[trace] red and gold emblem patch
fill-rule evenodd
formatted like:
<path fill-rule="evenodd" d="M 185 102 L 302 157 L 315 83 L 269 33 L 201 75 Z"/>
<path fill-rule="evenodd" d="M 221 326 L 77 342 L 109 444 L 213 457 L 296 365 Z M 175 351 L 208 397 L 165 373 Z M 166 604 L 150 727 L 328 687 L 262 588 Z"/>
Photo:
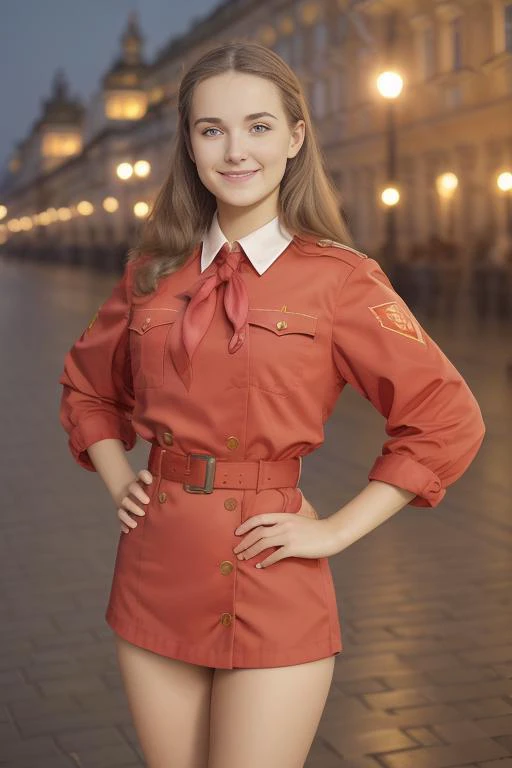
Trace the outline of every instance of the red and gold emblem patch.
<path fill-rule="evenodd" d="M 415 340 L 423 344 L 425 344 L 419 325 L 411 315 L 401 306 L 397 303 L 392 301 L 377 305 L 369 308 L 380 323 L 382 327 L 400 334 Z"/>

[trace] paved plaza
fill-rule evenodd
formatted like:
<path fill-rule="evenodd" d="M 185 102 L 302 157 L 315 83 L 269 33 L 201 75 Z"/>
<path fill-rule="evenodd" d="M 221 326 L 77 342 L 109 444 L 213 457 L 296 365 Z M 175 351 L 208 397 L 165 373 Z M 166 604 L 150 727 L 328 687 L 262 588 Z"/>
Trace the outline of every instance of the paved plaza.
<path fill-rule="evenodd" d="M 462 372 L 480 402 L 488 430 L 483 446 L 467 474 L 450 490 L 437 510 L 408 507 L 329 562 L 335 578 L 344 649 L 337 659 L 331 692 L 305 768 L 512 768 L 512 368 L 512 331 L 491 320 L 481 327 L 470 311 L 446 324 L 427 320 L 424 326 Z M 0 260 L 0 305 L 2 437 L 0 470 L 3 502 L 0 519 L 0 757 L 1 768 L 132 768 L 144 766 L 118 673 L 112 634 L 104 619 L 120 525 L 102 480 L 74 464 L 57 414 L 61 390 L 58 380 L 65 354 L 110 291 L 115 277 L 67 266 Z M 366 401 L 347 387 L 327 427 L 325 445 L 304 461 L 301 488 L 323 517 L 333 513 L 366 484 L 368 471 L 385 437 L 383 418 Z M 134 470 L 143 467 L 149 446 L 141 441 L 129 456 Z"/>

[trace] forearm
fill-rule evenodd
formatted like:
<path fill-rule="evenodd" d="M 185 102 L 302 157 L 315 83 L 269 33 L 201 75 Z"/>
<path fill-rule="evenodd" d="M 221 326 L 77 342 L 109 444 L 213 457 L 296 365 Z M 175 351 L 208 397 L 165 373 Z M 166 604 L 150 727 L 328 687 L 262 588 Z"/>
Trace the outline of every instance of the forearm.
<path fill-rule="evenodd" d="M 136 476 L 126 457 L 126 452 L 121 440 L 113 438 L 106 438 L 98 441 L 90 446 L 87 451 L 91 461 L 104 482 L 113 499 L 118 503 L 122 498 L 127 487 L 136 477 Z"/>
<path fill-rule="evenodd" d="M 379 481 L 370 481 L 366 487 L 354 498 L 325 520 L 331 528 L 334 536 L 338 543 L 337 551 L 341 552 L 359 539 L 366 535 L 409 503 L 415 494 L 395 486 Z"/>

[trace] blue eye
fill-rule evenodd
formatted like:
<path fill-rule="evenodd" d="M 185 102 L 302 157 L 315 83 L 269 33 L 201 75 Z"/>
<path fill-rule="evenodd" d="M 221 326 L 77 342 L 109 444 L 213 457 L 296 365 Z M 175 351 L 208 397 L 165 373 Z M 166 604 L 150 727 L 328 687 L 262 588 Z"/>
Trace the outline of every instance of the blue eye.
<path fill-rule="evenodd" d="M 270 127 L 264 124 L 255 124 L 252 128 L 263 128 L 266 130 L 262 131 L 255 131 L 258 133 L 263 133 L 269 131 L 267 130 L 271 130 Z M 213 131 L 219 131 L 219 129 L 214 127 L 209 127 L 211 128 L 205 129 L 202 133 L 202 135 L 207 136 L 212 136 L 217 134 L 212 134 L 208 132 Z"/>

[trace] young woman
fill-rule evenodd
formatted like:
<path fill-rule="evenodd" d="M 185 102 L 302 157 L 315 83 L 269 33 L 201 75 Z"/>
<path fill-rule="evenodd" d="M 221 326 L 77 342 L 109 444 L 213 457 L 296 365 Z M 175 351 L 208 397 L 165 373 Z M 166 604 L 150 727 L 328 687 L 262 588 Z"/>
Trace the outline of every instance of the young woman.
<path fill-rule="evenodd" d="M 115 633 L 120 668 L 139 739 L 150 768 L 298 768 L 304 764 L 320 720 L 332 678 L 335 657 L 343 648 L 328 557 L 347 548 L 408 504 L 433 508 L 473 459 L 485 434 L 480 411 L 466 383 L 410 312 L 376 262 L 345 244 L 350 240 L 339 213 L 335 190 L 326 175 L 301 87 L 294 73 L 274 52 L 259 45 L 241 41 L 207 52 L 183 77 L 179 94 L 179 121 L 171 169 L 123 275 L 93 321 L 66 355 L 60 421 L 69 435 L 71 453 L 80 465 L 101 475 L 115 503 L 121 530 L 106 620 Z M 370 470 L 368 485 L 350 502 L 323 520 L 298 488 L 302 458 L 323 443 L 323 427 L 347 381 L 386 418 L 387 440 Z M 124 454 L 134 446 L 137 434 L 152 444 L 147 467 L 135 474 Z"/>

